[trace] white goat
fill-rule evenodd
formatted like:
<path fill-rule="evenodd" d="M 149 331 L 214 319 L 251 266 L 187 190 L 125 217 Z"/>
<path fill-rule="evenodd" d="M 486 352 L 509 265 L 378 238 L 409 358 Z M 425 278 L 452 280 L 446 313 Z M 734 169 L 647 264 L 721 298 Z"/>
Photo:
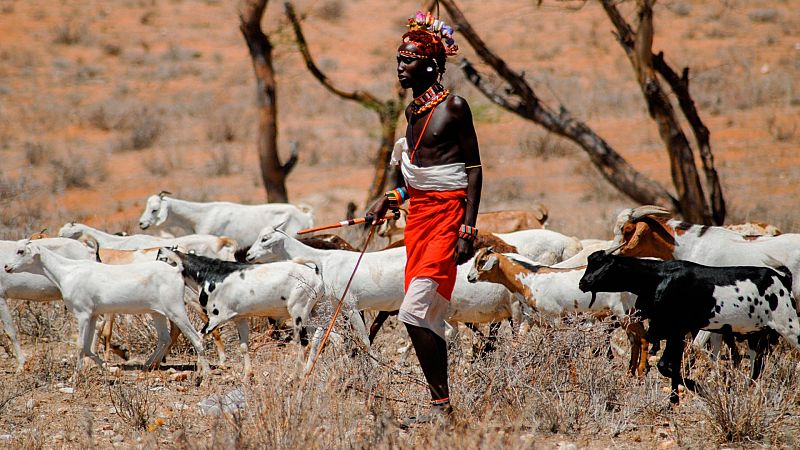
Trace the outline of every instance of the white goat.
<path fill-rule="evenodd" d="M 276 226 L 282 224 L 286 232 L 293 236 L 301 229 L 313 227 L 312 207 L 305 205 L 297 205 L 282 203 L 275 203 L 256 205 L 247 205 L 228 202 L 194 202 L 174 198 L 164 192 L 149 197 L 139 223 L 140 228 L 145 229 L 153 227 L 176 229 L 187 233 L 208 234 L 220 236 L 227 236 L 237 241 L 239 246 L 246 247 L 254 242 L 260 230 L 267 226 Z"/>
<path fill-rule="evenodd" d="M 581 241 L 574 237 L 570 237 L 554 231 L 543 229 L 530 229 L 507 233 L 492 233 L 509 244 L 517 247 L 517 253 L 540 264 L 551 265 L 566 260 L 579 252 L 582 248 Z"/>
<path fill-rule="evenodd" d="M 150 368 L 158 366 L 169 343 L 168 320 L 173 322 L 191 342 L 198 355 L 198 369 L 204 374 L 209 371 L 200 335 L 193 327 L 186 314 L 183 298 L 184 284 L 180 266 L 176 268 L 158 261 L 126 265 L 108 265 L 91 261 L 67 259 L 34 242 L 24 240 L 18 242 L 13 260 L 5 265 L 6 273 L 21 272 L 41 273 L 60 289 L 66 306 L 76 318 L 78 323 L 78 343 L 79 349 L 76 372 L 82 368 L 83 356 L 87 356 L 104 368 L 104 361 L 93 352 L 92 345 L 97 318 L 100 314 L 113 313 L 141 314 L 148 313 L 152 316 L 158 337 L 157 347 L 145 363 L 145 367 Z"/>
<path fill-rule="evenodd" d="M 404 271 L 406 260 L 405 248 L 401 248 L 365 253 L 351 284 L 348 295 L 356 301 L 355 310 L 390 311 L 398 310 L 404 296 Z M 295 258 L 320 262 L 329 296 L 339 299 L 359 257 L 358 253 L 339 250 L 317 250 L 303 244 L 279 230 L 269 227 L 263 230 L 256 242 L 247 253 L 247 260 L 253 262 L 284 260 Z M 511 293 L 502 286 L 490 283 L 468 284 L 466 277 L 469 267 L 465 264 L 459 267 L 456 283 L 448 312 L 448 320 L 462 322 L 483 322 L 500 321 L 512 316 L 512 303 L 516 301 Z M 361 317 L 353 310 L 346 309 L 346 314 L 362 339 L 365 348 L 369 347 L 368 335 Z M 313 338 L 309 362 L 316 353 L 322 330 L 318 329 Z"/>
<path fill-rule="evenodd" d="M 0 318 L 13 346 L 18 365 L 17 371 L 23 370 L 27 358 L 22 351 L 18 340 L 14 323 L 6 299 L 15 299 L 33 301 L 56 301 L 62 298 L 61 291 L 40 270 L 21 273 L 12 273 L 0 272 Z M 70 259 L 95 260 L 95 254 L 94 250 L 75 240 L 59 238 L 47 238 L 36 240 L 37 244 Z M 18 245 L 18 241 L 0 241 L 0 263 L 10 262 L 15 256 Z"/>
<path fill-rule="evenodd" d="M 199 255 L 233 261 L 237 246 L 234 240 L 225 236 L 218 236 L 197 234 L 171 238 L 163 238 L 146 235 L 119 236 L 107 233 L 84 224 L 76 223 L 67 223 L 59 231 L 59 236 L 74 239 L 79 239 L 89 237 L 95 240 L 101 248 L 124 250 L 135 250 L 148 248 L 177 246 L 194 252 Z"/>
<path fill-rule="evenodd" d="M 253 372 L 248 351 L 249 331 L 249 317 L 266 317 L 278 319 L 291 318 L 296 340 L 304 336 L 304 328 L 315 305 L 324 294 L 325 288 L 315 265 L 291 261 L 262 264 L 240 264 L 162 249 L 161 253 L 167 259 L 180 261 L 184 268 L 184 276 L 201 285 L 207 299 L 203 305 L 210 320 L 201 332 L 206 333 L 217 331 L 219 325 L 227 321 L 234 321 L 238 331 L 241 352 L 244 359 L 244 377 L 252 376 Z"/>
<path fill-rule="evenodd" d="M 560 317 L 572 312 L 597 312 L 609 311 L 619 319 L 623 319 L 635 306 L 636 296 L 626 293 L 597 293 L 596 297 L 579 289 L 578 284 L 587 266 L 571 268 L 559 268 L 537 265 L 515 254 L 504 254 L 494 253 L 490 247 L 478 250 L 468 276 L 469 281 L 473 283 L 480 281 L 502 284 L 512 292 L 522 295 L 529 306 L 546 315 Z M 643 377 L 646 367 L 647 343 L 644 329 L 640 321 L 625 326 L 631 348 L 629 371 L 634 376 L 638 370 Z"/>
<path fill-rule="evenodd" d="M 101 248 L 97 247 L 98 243 L 89 237 L 82 240 L 92 248 L 97 248 L 97 256 L 99 262 L 106 264 L 118 265 L 157 261 L 160 248 L 156 248 L 133 250 L 120 250 Z M 125 353 L 112 345 L 111 340 L 115 318 L 113 314 L 104 314 L 98 333 L 98 341 L 104 345 L 104 359 L 108 362 L 111 351 L 126 359 Z M 192 308 L 204 322 L 208 324 L 208 317 L 196 298 L 200 291 L 199 287 L 190 283 L 186 284 L 190 289 L 184 292 L 189 294 L 194 290 L 194 295 L 185 296 L 186 304 Z M 219 330 L 212 333 L 215 346 L 217 350 L 220 364 L 224 366 L 226 358 L 225 350 Z M 166 355 L 169 350 L 175 343 L 180 333 L 180 329 L 171 323 L 170 330 L 170 343 L 165 352 Z M 186 253 L 187 249 L 180 249 Z"/>

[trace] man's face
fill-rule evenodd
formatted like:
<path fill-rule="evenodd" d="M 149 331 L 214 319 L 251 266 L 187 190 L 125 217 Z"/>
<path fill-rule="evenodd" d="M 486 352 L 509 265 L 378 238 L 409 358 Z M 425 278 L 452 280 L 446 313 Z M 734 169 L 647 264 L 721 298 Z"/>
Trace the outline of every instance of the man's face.
<path fill-rule="evenodd" d="M 423 59 L 405 55 L 398 53 L 397 58 L 397 71 L 400 84 L 405 89 L 411 88 L 413 84 L 418 83 L 429 75 L 426 72 L 428 67 L 432 65 L 430 59 Z M 398 48 L 398 52 L 402 50 L 419 54 L 419 49 L 412 43 L 405 43 Z"/>

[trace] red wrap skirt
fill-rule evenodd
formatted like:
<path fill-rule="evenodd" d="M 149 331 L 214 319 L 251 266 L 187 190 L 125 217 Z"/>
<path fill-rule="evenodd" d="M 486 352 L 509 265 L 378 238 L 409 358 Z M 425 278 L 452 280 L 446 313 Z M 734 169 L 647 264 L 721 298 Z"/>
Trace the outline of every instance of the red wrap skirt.
<path fill-rule="evenodd" d="M 450 300 L 456 280 L 457 267 L 453 258 L 459 227 L 463 223 L 467 194 L 465 189 L 446 191 L 422 191 L 409 187 L 410 202 L 404 234 L 407 254 L 407 262 L 405 270 L 405 291 L 414 277 L 429 277 L 438 283 L 437 292 L 445 299 Z"/>

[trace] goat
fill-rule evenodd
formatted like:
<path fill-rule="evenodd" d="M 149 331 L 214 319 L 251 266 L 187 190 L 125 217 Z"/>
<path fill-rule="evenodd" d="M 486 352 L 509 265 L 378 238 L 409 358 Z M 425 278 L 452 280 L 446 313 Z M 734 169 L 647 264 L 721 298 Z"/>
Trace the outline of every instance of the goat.
<path fill-rule="evenodd" d="M 189 281 L 199 285 L 201 306 L 209 315 L 209 320 L 202 330 L 203 334 L 218 331 L 218 326 L 227 321 L 233 321 L 238 331 L 241 352 L 244 359 L 244 373 L 246 378 L 253 375 L 248 349 L 249 335 L 248 317 L 266 316 L 279 319 L 292 318 L 295 340 L 301 341 L 304 337 L 304 326 L 308 321 L 313 308 L 324 293 L 322 279 L 315 264 L 313 268 L 306 264 L 292 261 L 263 264 L 244 264 L 219 260 L 161 248 L 159 257 L 180 261 L 183 268 L 183 276 Z"/>
<path fill-rule="evenodd" d="M 503 285 L 511 291 L 522 296 L 530 307 L 546 315 L 559 317 L 571 312 L 598 312 L 608 310 L 619 319 L 623 319 L 633 308 L 636 299 L 628 293 L 605 293 L 597 296 L 594 302 L 591 295 L 578 290 L 578 282 L 584 273 L 586 267 L 566 268 L 558 268 L 532 264 L 518 255 L 497 253 L 491 247 L 478 250 L 468 277 L 469 282 L 484 281 Z M 644 376 L 646 369 L 647 344 L 643 325 L 638 321 L 625 326 L 631 349 L 629 368 L 629 374 Z"/>
<path fill-rule="evenodd" d="M 209 366 L 205 359 L 201 337 L 193 327 L 186 314 L 183 301 L 184 285 L 180 267 L 175 268 L 157 261 L 123 265 L 108 265 L 92 261 L 70 260 L 33 241 L 18 241 L 13 261 L 4 266 L 6 273 L 21 272 L 43 273 L 61 292 L 66 306 L 76 318 L 78 323 L 78 343 L 79 349 L 76 372 L 82 368 L 84 356 L 88 356 L 101 367 L 106 363 L 91 349 L 98 315 L 106 313 L 122 313 L 135 314 L 148 313 L 152 316 L 158 337 L 157 347 L 145 363 L 145 368 L 153 368 L 159 365 L 169 340 L 168 320 L 173 322 L 191 342 L 198 356 L 197 366 L 203 376 L 209 372 Z"/>
<path fill-rule="evenodd" d="M 600 250 L 589 256 L 586 270 L 578 285 L 585 292 L 630 292 L 637 295 L 636 307 L 645 318 L 649 319 L 648 340 L 667 339 L 667 346 L 658 365 L 659 371 L 672 381 L 670 400 L 674 405 L 678 403 L 677 391 L 679 383 L 694 391 L 695 383 L 691 380 L 682 380 L 681 363 L 684 335 L 702 329 L 747 334 L 750 347 L 756 353 L 751 370 L 751 378 L 756 379 L 761 372 L 768 328 L 777 332 L 799 351 L 798 334 L 800 330 L 794 297 L 791 292 L 792 276 L 786 267 L 777 268 L 749 266 L 712 267 L 681 260 L 662 261 L 618 256 Z"/>
<path fill-rule="evenodd" d="M 286 232 L 294 236 L 301 229 L 313 227 L 312 207 L 282 203 L 274 203 L 258 205 L 247 205 L 228 202 L 194 202 L 171 197 L 169 193 L 163 191 L 159 194 L 150 196 L 147 200 L 145 209 L 140 218 L 139 225 L 142 230 L 152 227 L 180 229 L 185 234 L 207 234 L 219 236 L 227 236 L 233 239 L 241 246 L 249 246 L 254 242 L 263 227 L 284 224 Z"/>
<path fill-rule="evenodd" d="M 540 203 L 535 205 L 535 210 L 511 210 L 479 213 L 477 217 L 476 226 L 479 230 L 485 230 L 497 233 L 508 233 L 522 230 L 544 228 L 548 217 L 548 209 Z M 396 220 L 389 220 L 379 225 L 376 234 L 389 240 L 389 244 L 397 238 L 402 238 L 407 212 L 406 208 L 400 208 L 400 218 Z"/>
<path fill-rule="evenodd" d="M 61 291 L 40 270 L 22 273 L 14 273 L 0 272 L 0 316 L 6 333 L 11 341 L 17 361 L 17 372 L 21 371 L 25 368 L 26 357 L 22 350 L 18 340 L 15 326 L 6 300 L 10 298 L 31 301 L 54 301 L 62 299 Z M 35 241 L 40 245 L 71 259 L 94 260 L 96 256 L 94 250 L 75 240 L 60 238 L 43 238 Z M 7 262 L 15 256 L 18 245 L 18 241 L 0 241 L 0 261 Z"/>
<path fill-rule="evenodd" d="M 136 250 L 146 248 L 178 246 L 194 252 L 199 255 L 233 261 L 237 246 L 236 240 L 223 236 L 217 236 L 197 234 L 171 238 L 163 238 L 147 235 L 116 236 L 91 227 L 87 225 L 72 222 L 64 225 L 59 231 L 59 236 L 75 239 L 90 237 L 98 243 L 99 247 L 120 250 Z"/>
<path fill-rule="evenodd" d="M 158 260 L 159 248 L 155 248 L 135 250 L 121 250 L 98 248 L 96 241 L 89 237 L 85 243 L 92 248 L 96 248 L 97 256 L 97 261 L 106 264 L 119 265 L 154 261 Z M 115 319 L 114 314 L 104 314 L 98 334 L 98 342 L 104 346 L 104 359 L 108 361 L 112 352 L 127 360 L 128 356 L 127 352 L 112 344 L 111 339 Z M 220 364 L 224 364 L 226 359 L 225 351 L 219 331 L 215 331 L 212 335 L 219 357 Z M 170 322 L 170 343 L 164 351 L 165 356 L 177 340 L 180 333 L 179 328 Z M 208 318 L 205 312 L 196 301 L 188 301 L 187 304 L 191 306 L 204 322 L 208 324 Z M 195 292 L 199 292 L 196 287 L 192 287 Z"/>
<path fill-rule="evenodd" d="M 351 283 L 349 293 L 356 302 L 355 310 L 391 311 L 398 310 L 404 296 L 403 274 L 406 261 L 406 253 L 404 247 L 387 250 L 365 253 Z M 340 298 L 345 286 L 349 280 L 359 253 L 337 250 L 319 250 L 303 245 L 296 239 L 273 227 L 266 227 L 261 233 L 257 241 L 248 252 L 247 261 L 260 262 L 297 258 L 319 262 L 331 297 Z M 463 265 L 458 268 L 457 280 L 447 314 L 450 321 L 483 323 L 502 320 L 512 316 L 512 305 L 515 301 L 510 293 L 504 287 L 490 283 L 468 284 L 466 280 L 467 266 Z M 346 314 L 362 340 L 365 348 L 369 347 L 368 335 L 361 317 L 353 311 L 346 310 Z M 313 339 L 309 361 L 315 355 L 322 329 L 318 329 Z"/>
<path fill-rule="evenodd" d="M 777 260 L 791 271 L 793 279 L 792 293 L 795 298 L 800 298 L 800 234 L 785 234 L 753 238 L 743 236 L 738 232 L 725 227 L 696 225 L 673 219 L 671 212 L 659 206 L 647 205 L 631 209 L 626 209 L 620 212 L 614 226 L 614 242 L 611 247 L 619 247 L 618 254 L 626 256 L 654 257 L 666 260 L 674 259 L 690 261 L 711 266 L 736 266 L 740 265 L 765 266 L 764 261 Z M 708 339 L 708 335 L 701 332 L 697 344 Z M 731 346 L 734 360 L 738 359 L 737 349 Z M 718 340 L 713 347 L 718 350 Z"/>

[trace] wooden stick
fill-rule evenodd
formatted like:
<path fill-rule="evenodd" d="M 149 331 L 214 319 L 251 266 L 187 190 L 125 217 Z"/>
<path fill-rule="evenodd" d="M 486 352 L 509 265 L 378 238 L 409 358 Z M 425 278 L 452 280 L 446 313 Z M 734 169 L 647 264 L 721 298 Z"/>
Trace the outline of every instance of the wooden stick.
<path fill-rule="evenodd" d="M 365 223 L 367 218 L 362 217 L 358 218 L 345 220 L 335 223 L 312 228 L 300 230 L 297 233 L 298 235 L 311 233 L 324 230 L 348 226 Z M 375 221 L 375 225 L 382 223 L 387 220 L 395 218 L 395 221 L 398 217 L 393 211 L 392 213 L 379 220 Z"/>

